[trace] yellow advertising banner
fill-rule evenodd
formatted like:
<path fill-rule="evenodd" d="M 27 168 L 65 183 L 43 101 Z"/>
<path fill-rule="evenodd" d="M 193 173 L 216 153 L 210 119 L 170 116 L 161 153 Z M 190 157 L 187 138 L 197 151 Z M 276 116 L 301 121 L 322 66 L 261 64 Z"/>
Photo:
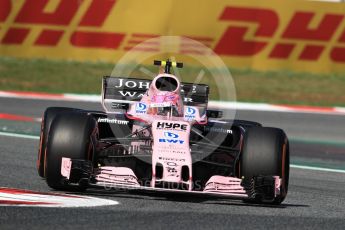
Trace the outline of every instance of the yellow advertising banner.
<path fill-rule="evenodd" d="M 30 58 L 45 58 L 116 62 L 128 51 L 145 40 L 167 35 L 186 37 L 200 42 L 220 56 L 229 67 L 242 68 L 251 68 L 259 70 L 272 70 L 283 69 L 312 72 L 345 72 L 345 4 L 341 3 L 288 0 L 176 0 L 0 0 L 0 55 Z M 176 49 L 178 54 L 209 55 L 201 49 L 191 49 L 181 38 L 181 43 Z M 140 47 L 136 52 L 158 53 L 163 45 L 157 40 Z"/>

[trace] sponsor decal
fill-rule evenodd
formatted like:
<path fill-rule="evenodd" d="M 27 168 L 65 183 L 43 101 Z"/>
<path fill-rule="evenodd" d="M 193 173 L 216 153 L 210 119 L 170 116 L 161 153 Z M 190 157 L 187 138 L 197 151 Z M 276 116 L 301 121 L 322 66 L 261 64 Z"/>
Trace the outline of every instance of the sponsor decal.
<path fill-rule="evenodd" d="M 186 151 L 180 148 L 182 147 L 178 145 L 172 145 L 166 146 L 162 145 L 160 146 L 159 147 L 159 151 L 165 151 L 166 153 L 179 154 L 183 154 L 190 153 Z"/>
<path fill-rule="evenodd" d="M 183 140 L 175 139 L 161 138 L 159 140 L 160 143 L 164 143 L 177 144 L 182 144 L 186 141 Z"/>
<path fill-rule="evenodd" d="M 147 105 L 144 103 L 140 102 L 136 104 L 136 113 L 139 114 L 145 114 L 147 111 Z"/>
<path fill-rule="evenodd" d="M 166 167 L 168 173 L 172 173 L 167 176 L 175 176 L 175 175 L 178 171 L 177 172 L 176 168 L 172 167 Z"/>
<path fill-rule="evenodd" d="M 166 153 L 174 155 L 177 154 L 183 154 L 187 153 L 186 151 L 179 149 L 181 148 L 176 149 L 169 146 L 170 147 L 166 146 L 159 146 L 159 152 L 162 153 Z"/>
<path fill-rule="evenodd" d="M 172 100 L 170 101 L 177 99 L 178 99 L 178 95 L 174 94 L 173 95 L 169 95 L 167 98 L 167 100 Z"/>
<path fill-rule="evenodd" d="M 112 86 L 110 86 L 114 88 L 119 91 L 117 91 L 113 92 L 117 95 L 124 97 L 128 97 L 136 99 L 141 99 L 145 93 L 143 93 L 143 91 L 148 90 L 150 85 L 151 81 L 130 80 L 123 78 L 114 78 L 114 82 Z M 181 85 L 181 92 L 182 94 L 187 94 L 189 95 L 197 93 L 196 89 L 198 85 L 193 85 L 191 89 L 186 93 L 183 89 L 184 85 L 182 83 Z M 169 100 L 175 100 L 178 95 L 171 95 L 166 98 Z M 189 97 L 184 97 L 184 102 L 193 102 L 193 99 Z M 157 104 L 156 106 L 149 105 L 152 107 L 162 107 L 169 106 L 171 105 L 165 104 L 161 105 Z M 137 89 L 139 91 L 134 91 Z"/>
<path fill-rule="evenodd" d="M 186 120 L 191 120 L 195 119 L 196 113 L 196 109 L 192 107 L 186 107 L 184 117 Z"/>
<path fill-rule="evenodd" d="M 193 103 L 193 101 L 194 103 L 193 98 L 190 98 L 184 97 L 183 100 L 185 103 Z"/>
<path fill-rule="evenodd" d="M 187 107 L 186 111 L 186 115 L 195 115 L 196 111 L 196 109 L 191 107 Z"/>
<path fill-rule="evenodd" d="M 187 129 L 187 124 L 183 124 L 168 122 L 157 122 L 157 127 L 155 128 L 160 129 L 169 129 L 179 131 L 186 131 Z"/>
<path fill-rule="evenodd" d="M 123 90 L 117 92 L 123 97 L 128 97 L 140 99 L 143 97 L 144 93 L 139 93 L 135 91 L 121 91 Z"/>
<path fill-rule="evenodd" d="M 168 161 L 184 162 L 187 161 L 185 159 L 181 159 L 168 157 L 159 157 L 159 160 Z"/>
<path fill-rule="evenodd" d="M 115 102 L 111 102 L 111 104 L 110 104 L 112 109 L 128 109 L 129 105 L 128 103 L 121 103 Z"/>
<path fill-rule="evenodd" d="M 179 135 L 171 132 L 164 132 L 164 136 L 168 138 L 179 138 Z"/>
<path fill-rule="evenodd" d="M 176 168 L 177 167 L 177 163 L 176 162 L 168 161 L 167 163 L 166 161 L 166 165 L 169 167 L 166 167 L 167 172 L 169 173 L 168 176 L 176 176 L 177 171 L 178 172 Z"/>
<path fill-rule="evenodd" d="M 161 107 L 169 107 L 173 104 L 170 102 L 164 102 L 162 103 L 152 103 L 151 102 L 150 107 L 154 108 Z"/>
<path fill-rule="evenodd" d="M 98 122 L 101 123 L 109 123 L 114 124 L 127 125 L 129 122 L 130 121 L 122 120 L 113 119 L 105 118 L 98 118 Z"/>
<path fill-rule="evenodd" d="M 218 132 L 231 134 L 233 133 L 231 129 L 227 129 L 215 127 L 210 127 L 206 126 L 205 125 L 204 130 L 210 132 L 210 131 L 214 132 Z"/>
<path fill-rule="evenodd" d="M 111 104 L 111 108 L 116 109 L 117 109 L 121 108 L 121 104 L 119 103 L 112 102 Z"/>
<path fill-rule="evenodd" d="M 150 81 L 144 81 L 146 82 L 140 81 L 128 80 L 121 78 L 118 79 L 118 84 L 113 87 L 118 88 L 124 88 L 135 89 L 133 88 L 140 89 L 148 89 L 150 84 Z"/>
<path fill-rule="evenodd" d="M 178 150 L 172 150 L 172 152 L 170 148 L 171 153 L 176 154 L 185 154 L 190 152 Z"/>

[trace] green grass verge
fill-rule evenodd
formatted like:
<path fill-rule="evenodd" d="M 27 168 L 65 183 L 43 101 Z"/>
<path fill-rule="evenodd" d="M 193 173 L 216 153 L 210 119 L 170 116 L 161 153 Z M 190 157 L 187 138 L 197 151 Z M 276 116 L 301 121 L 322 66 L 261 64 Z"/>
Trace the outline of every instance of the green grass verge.
<path fill-rule="evenodd" d="M 345 106 L 345 73 L 341 74 L 321 74 L 299 73 L 288 71 L 278 71 L 262 72 L 249 70 L 230 69 L 235 84 L 238 101 L 249 102 L 261 102 L 279 104 L 313 105 L 318 106 Z M 60 61 L 40 59 L 18 59 L 14 58 L 0 57 L 0 90 L 35 91 L 57 93 L 89 93 L 96 94 L 100 93 L 101 87 L 101 77 L 105 75 L 110 75 L 115 64 L 99 62 L 90 62 Z M 189 81 L 193 82 L 195 77 L 199 73 L 200 69 L 196 68 L 186 68 L 179 71 L 185 81 Z M 216 84 L 208 78 L 207 72 L 202 82 L 209 84 L 211 88 Z M 136 76 L 148 77 L 138 70 L 132 73 Z M 153 72 L 156 72 L 158 68 L 152 67 L 147 68 Z M 211 98 L 217 100 L 217 93 L 212 93 Z"/>

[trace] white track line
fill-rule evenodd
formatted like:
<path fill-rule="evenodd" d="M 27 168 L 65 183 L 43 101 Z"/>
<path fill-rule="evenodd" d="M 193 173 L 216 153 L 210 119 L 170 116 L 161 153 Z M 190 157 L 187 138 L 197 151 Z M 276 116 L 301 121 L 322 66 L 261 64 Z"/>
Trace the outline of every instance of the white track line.
<path fill-rule="evenodd" d="M 39 140 L 40 137 L 38 136 L 23 134 L 12 133 L 6 132 L 0 132 L 0 136 L 16 137 L 21 138 L 30 139 Z"/>
<path fill-rule="evenodd" d="M 290 167 L 293 168 L 303 169 L 308 170 L 321 171 L 332 172 L 341 173 L 345 173 L 345 170 L 337 169 L 324 168 L 320 167 L 308 166 L 300 165 L 290 164 Z"/>

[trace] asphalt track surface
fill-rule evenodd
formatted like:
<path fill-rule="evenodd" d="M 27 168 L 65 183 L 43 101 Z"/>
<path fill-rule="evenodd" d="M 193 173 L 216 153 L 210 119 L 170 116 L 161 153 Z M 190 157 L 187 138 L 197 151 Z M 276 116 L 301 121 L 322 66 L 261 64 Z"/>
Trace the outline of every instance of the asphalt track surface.
<path fill-rule="evenodd" d="M 240 201 L 204 199 L 187 196 L 161 196 L 110 191 L 110 192 L 93 190 L 87 191 L 86 195 L 119 201 L 120 205 L 88 208 L 54 208 L 32 207 L 0 207 L 0 229 L 92 229 L 136 229 L 140 228 L 161 229 L 312 229 L 344 229 L 345 223 L 345 174 L 341 173 L 304 169 L 309 166 L 325 168 L 345 169 L 345 116 L 322 114 L 245 111 L 237 111 L 237 118 L 259 121 L 265 126 L 274 126 L 282 128 L 286 131 L 291 140 L 291 160 L 294 165 L 301 165 L 303 169 L 291 168 L 289 193 L 284 203 L 279 206 L 261 206 L 246 204 Z M 43 180 L 38 177 L 35 166 L 38 144 L 38 140 L 13 137 L 0 136 L 0 187 L 27 189 L 44 192 L 52 192 Z M 0 98 L 0 113 L 15 114 L 36 117 L 40 117 L 46 107 L 51 106 L 62 106 L 93 109 L 101 109 L 99 104 L 95 103 L 63 102 Z M 0 131 L 33 134 L 38 135 L 39 123 L 10 121 L 0 120 Z"/>

